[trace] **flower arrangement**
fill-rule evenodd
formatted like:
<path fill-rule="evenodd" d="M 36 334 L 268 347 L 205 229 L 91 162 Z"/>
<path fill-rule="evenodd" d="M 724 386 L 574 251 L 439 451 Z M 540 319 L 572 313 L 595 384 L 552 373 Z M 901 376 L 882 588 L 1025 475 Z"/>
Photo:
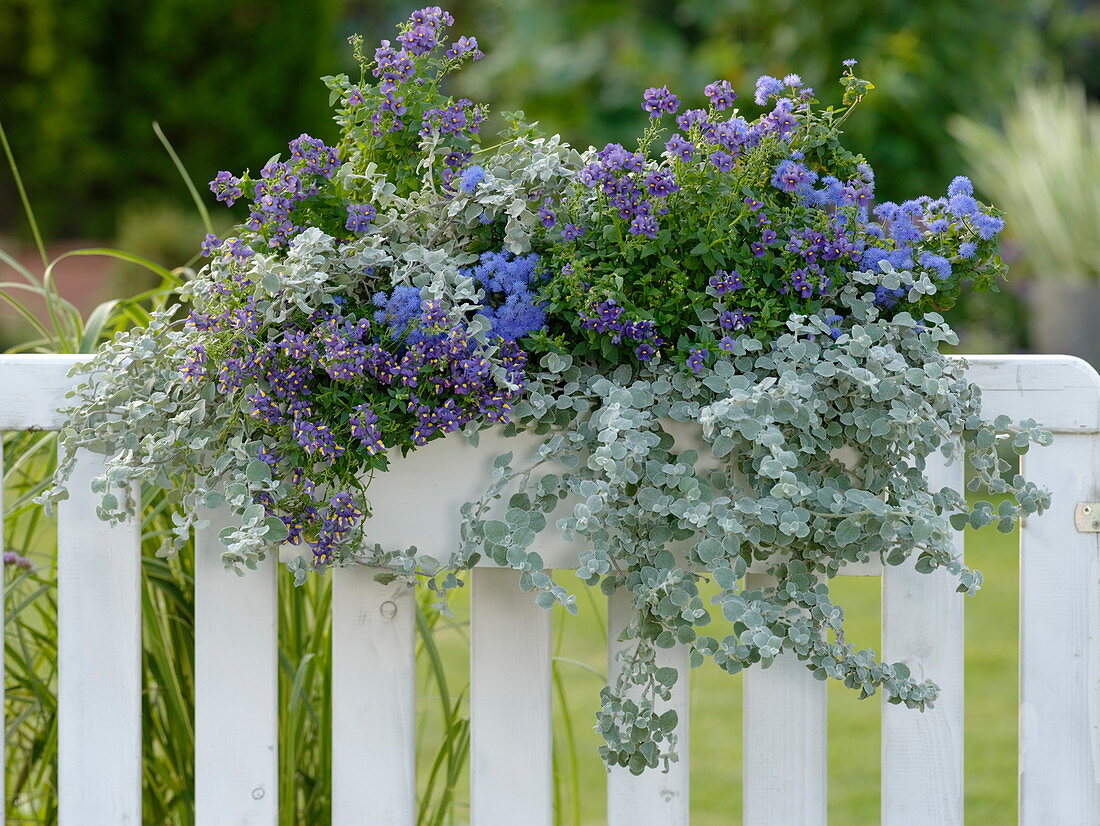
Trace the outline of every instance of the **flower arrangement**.
<path fill-rule="evenodd" d="M 225 238 L 206 237 L 207 264 L 182 288 L 183 310 L 158 314 L 148 328 L 120 335 L 82 368 L 51 502 L 59 501 L 77 448 L 106 454 L 100 516 L 113 521 L 133 512 L 132 482 L 173 488 L 179 509 L 164 554 L 179 551 L 204 508 L 230 508 L 236 525 L 222 533 L 225 564 L 246 569 L 287 542 L 302 549 L 290 566 L 299 579 L 338 565 L 371 564 L 382 578 L 421 579 L 445 601 L 465 570 L 484 557 L 515 569 L 540 606 L 577 610 L 573 597 L 529 548 L 540 531 L 556 530 L 579 546 L 577 576 L 604 591 L 628 590 L 635 607 L 620 675 L 604 688 L 597 723 L 605 761 L 638 772 L 675 760 L 675 712 L 662 710 L 678 674 L 655 664 L 655 650 L 683 643 L 696 666 L 708 657 L 731 674 L 791 651 L 816 675 L 923 710 L 939 689 L 845 640 L 842 611 L 829 598 L 828 580 L 846 563 L 876 559 L 953 572 L 960 591 L 974 593 L 982 579 L 954 555 L 951 528 L 992 524 L 1009 531 L 1021 515 L 1043 511 L 1050 495 L 1018 476 L 1009 479 L 997 445 L 1006 438 L 1019 453 L 1050 438 L 1031 422 L 987 421 L 961 362 L 944 359 L 938 345 L 956 340 L 940 314 L 965 288 L 986 289 L 1003 273 L 995 243 L 1004 221 L 958 177 L 944 195 L 876 205 L 871 166 L 841 145 L 841 127 L 872 87 L 846 60 L 840 106 L 823 106 L 798 75 L 759 78 L 748 114 L 726 80 L 707 85 L 704 108 L 686 108 L 667 87 L 646 90 L 641 104 L 651 119 L 635 145 L 577 151 L 510 114 L 492 145 L 481 145 L 486 108 L 442 93 L 445 76 L 482 54 L 474 38 L 446 39 L 452 16 L 435 7 L 419 10 L 369 58 L 352 38 L 361 75 L 326 77 L 342 138 L 333 148 L 303 134 L 253 176 L 220 172 L 210 184 L 218 200 L 248 205 L 248 217 Z M 487 425 L 542 437 L 534 471 L 503 454 L 485 497 L 462 508 L 461 546 L 443 563 L 410 549 L 369 546 L 370 490 L 401 455 L 460 430 L 472 439 Z M 930 488 L 924 466 L 935 451 L 957 460 L 964 448 L 974 468 L 973 486 L 1002 496 L 1000 504 L 968 503 L 962 491 Z M 713 581 L 724 630 L 714 634 L 699 584 Z M 743 578 L 750 564 L 765 564 L 774 584 L 747 590 Z M 678 444 L 672 433 L 680 423 L 694 429 L 701 450 Z M 502 519 L 486 514 L 519 481 Z M 566 501 L 567 515 L 548 519 Z"/>

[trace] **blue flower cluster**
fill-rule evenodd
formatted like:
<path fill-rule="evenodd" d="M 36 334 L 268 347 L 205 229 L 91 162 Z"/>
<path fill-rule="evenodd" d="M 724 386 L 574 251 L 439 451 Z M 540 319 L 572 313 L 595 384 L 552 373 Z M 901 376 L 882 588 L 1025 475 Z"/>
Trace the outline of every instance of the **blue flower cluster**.
<path fill-rule="evenodd" d="M 507 251 L 483 253 L 477 265 L 465 271 L 486 294 L 485 304 L 479 313 L 489 322 L 492 337 L 510 341 L 516 341 L 546 326 L 545 303 L 538 300 L 536 294 L 539 257 L 533 253 L 523 256 L 514 256 Z"/>

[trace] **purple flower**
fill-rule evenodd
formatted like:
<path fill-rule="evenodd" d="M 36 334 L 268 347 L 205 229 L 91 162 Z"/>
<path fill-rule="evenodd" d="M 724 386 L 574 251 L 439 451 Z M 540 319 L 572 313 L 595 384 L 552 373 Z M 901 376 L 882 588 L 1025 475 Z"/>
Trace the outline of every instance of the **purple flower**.
<path fill-rule="evenodd" d="M 307 171 L 329 178 L 339 165 L 340 161 L 335 149 L 327 146 L 320 140 L 303 133 L 298 138 L 291 141 L 288 146 L 293 160 L 303 163 Z"/>
<path fill-rule="evenodd" d="M 679 190 L 680 188 L 675 176 L 671 171 L 662 169 L 650 172 L 645 179 L 645 185 L 651 197 L 665 197 Z"/>
<path fill-rule="evenodd" d="M 765 228 L 761 234 L 761 239 L 762 243 L 769 245 L 773 244 L 777 239 L 777 235 L 775 231 L 770 228 Z"/>
<path fill-rule="evenodd" d="M 702 109 L 690 109 L 682 113 L 676 117 L 676 122 L 679 128 L 685 133 L 690 131 L 693 126 L 705 124 L 707 120 L 707 112 Z"/>
<path fill-rule="evenodd" d="M 767 250 L 765 245 L 760 242 L 754 242 L 750 244 L 750 248 L 754 256 L 760 258 L 765 257 Z"/>
<path fill-rule="evenodd" d="M 718 347 L 725 352 L 733 352 L 736 348 L 736 340 L 729 336 L 724 336 L 719 342 Z"/>
<path fill-rule="evenodd" d="M 224 202 L 230 207 L 234 205 L 235 201 L 243 196 L 243 191 L 241 187 L 241 179 L 234 176 L 229 172 L 224 170 L 218 172 L 214 179 L 210 182 L 209 187 L 219 202 Z"/>
<path fill-rule="evenodd" d="M 737 291 L 744 288 L 741 275 L 737 270 L 718 270 L 709 280 L 709 284 L 714 290 L 716 295 L 723 295 L 729 292 Z"/>
<path fill-rule="evenodd" d="M 584 235 L 586 230 L 582 227 L 571 223 L 566 223 L 562 229 L 562 238 L 566 241 L 572 241 Z"/>
<path fill-rule="evenodd" d="M 963 242 L 959 247 L 959 256 L 965 259 L 973 258 L 975 256 L 977 249 L 977 245 L 973 242 Z"/>
<path fill-rule="evenodd" d="M 709 154 L 709 159 L 716 168 L 723 172 L 727 172 L 733 169 L 735 162 L 735 158 L 731 155 L 723 151 L 715 151 Z"/>
<path fill-rule="evenodd" d="M 811 184 L 815 176 L 801 164 L 791 160 L 784 160 L 778 165 L 774 174 L 771 179 L 772 185 L 781 191 L 790 192 L 795 192 L 805 185 Z"/>
<path fill-rule="evenodd" d="M 803 82 L 799 75 L 791 73 L 786 75 L 782 80 L 783 85 L 786 87 L 791 87 L 796 89 L 802 87 Z"/>
<path fill-rule="evenodd" d="M 33 565 L 30 559 L 20 555 L 13 551 L 5 551 L 3 554 L 3 561 L 4 567 L 13 567 L 32 571 Z"/>
<path fill-rule="evenodd" d="M 655 347 L 648 343 L 642 343 L 637 346 L 634 351 L 636 357 L 643 362 L 650 362 L 657 351 Z"/>
<path fill-rule="evenodd" d="M 242 242 L 240 239 L 235 238 L 230 240 L 229 249 L 231 257 L 238 262 L 242 262 L 251 257 L 255 254 L 253 250 Z"/>
<path fill-rule="evenodd" d="M 368 231 L 377 214 L 377 210 L 372 204 L 348 204 L 347 209 L 348 215 L 345 226 L 349 231 L 357 233 L 364 233 Z"/>
<path fill-rule="evenodd" d="M 682 161 L 686 162 L 692 159 L 695 148 L 694 144 L 684 139 L 681 135 L 677 133 L 672 136 L 665 144 L 665 149 L 667 154 L 678 158 Z"/>
<path fill-rule="evenodd" d="M 201 246 L 201 254 L 205 257 L 209 258 L 213 255 L 215 250 L 222 244 L 221 240 L 215 235 L 211 233 L 207 233 Z"/>
<path fill-rule="evenodd" d="M 469 54 L 473 60 L 478 60 L 484 57 L 484 53 L 479 49 L 477 39 L 473 37 L 462 36 L 457 39 L 445 53 L 445 56 L 451 59 L 458 59 L 464 55 Z"/>
<path fill-rule="evenodd" d="M 770 97 L 776 96 L 782 93 L 784 89 L 784 84 L 779 80 L 771 76 L 763 75 L 756 80 L 754 101 L 759 105 L 764 105 Z"/>
<path fill-rule="evenodd" d="M 842 65 L 850 68 L 855 66 L 859 61 L 855 59 L 850 58 L 842 61 Z"/>
<path fill-rule="evenodd" d="M 647 215 L 637 215 L 631 222 L 629 229 L 630 233 L 636 235 L 644 235 L 650 238 L 655 238 L 659 229 L 659 225 L 654 217 Z"/>
<path fill-rule="evenodd" d="M 353 86 L 346 100 L 347 105 L 351 107 L 356 107 L 363 104 L 364 100 L 359 89 Z"/>
<path fill-rule="evenodd" d="M 666 86 L 649 88 L 644 92 L 642 106 L 643 110 L 647 112 L 651 118 L 660 118 L 664 113 L 675 114 L 681 104 L 678 97 L 669 90 Z"/>
<path fill-rule="evenodd" d="M 813 293 L 813 286 L 808 280 L 806 271 L 802 268 L 796 268 L 791 274 L 791 283 L 795 291 L 800 297 L 805 298 L 810 297 Z"/>
<path fill-rule="evenodd" d="M 378 417 L 368 404 L 361 404 L 353 409 L 350 419 L 352 437 L 360 441 L 370 455 L 385 451 L 385 445 L 381 437 L 381 433 L 377 427 Z"/>
<path fill-rule="evenodd" d="M 704 348 L 694 348 L 689 353 L 686 363 L 693 373 L 699 373 L 704 367 L 704 362 L 708 351 Z"/>
<path fill-rule="evenodd" d="M 720 326 L 724 329 L 728 330 L 741 331 L 746 330 L 755 318 L 740 311 L 731 311 L 727 310 L 720 313 L 719 320 Z"/>
<path fill-rule="evenodd" d="M 437 27 L 422 25 L 416 25 L 398 35 L 398 40 L 407 52 L 413 55 L 422 55 L 431 52 L 439 42 Z"/>
<path fill-rule="evenodd" d="M 425 26 L 434 30 L 438 30 L 445 27 L 454 25 L 454 19 L 452 15 L 438 6 L 431 6 L 414 11 L 410 16 L 410 21 L 416 25 Z"/>
<path fill-rule="evenodd" d="M 729 81 L 722 80 L 710 83 L 705 87 L 704 92 L 715 108 L 720 111 L 724 110 L 731 107 L 738 96 L 733 90 Z"/>
<path fill-rule="evenodd" d="M 555 226 L 558 220 L 556 214 L 545 204 L 540 206 L 538 213 L 544 227 L 549 228 Z"/>

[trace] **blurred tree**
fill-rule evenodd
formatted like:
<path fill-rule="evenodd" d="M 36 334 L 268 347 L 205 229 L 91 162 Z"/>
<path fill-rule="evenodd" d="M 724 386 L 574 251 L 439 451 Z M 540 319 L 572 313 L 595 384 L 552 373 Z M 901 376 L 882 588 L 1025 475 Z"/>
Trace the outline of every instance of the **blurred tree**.
<path fill-rule="evenodd" d="M 39 217 L 49 234 L 111 235 L 121 206 L 131 199 L 187 199 L 177 174 L 152 133 L 151 121 L 158 120 L 194 175 L 204 182 L 218 169 L 235 169 L 261 164 L 301 131 L 333 132 L 319 75 L 331 72 L 340 57 L 337 29 L 342 3 L 338 0 L 143 0 L 0 0 L 0 74 L 5 80 L 0 112 Z M 7 174 L 0 184 L 0 226 L 11 226 L 19 208 Z"/>
<path fill-rule="evenodd" d="M 828 101 L 837 98 L 840 60 L 858 57 L 862 73 L 882 88 L 850 124 L 851 140 L 879 169 L 881 196 L 895 198 L 941 188 L 963 167 L 944 125 L 956 113 L 987 122 L 995 119 L 1020 81 L 1042 75 L 1052 62 L 1086 75 L 1096 70 L 1097 5 L 1091 0 L 524 0 L 459 0 L 445 4 L 457 17 L 457 33 L 477 35 L 488 57 L 460 75 L 455 91 L 491 102 L 496 110 L 521 108 L 579 146 L 619 139 L 645 117 L 637 104 L 644 87 L 668 83 L 690 104 L 700 103 L 703 84 L 718 77 L 730 79 L 751 108 L 752 85 L 757 74 L 797 72 Z M 171 199 L 186 207 L 186 197 L 149 127 L 158 119 L 195 177 L 204 182 L 218 169 L 256 168 L 303 130 L 328 138 L 332 133 L 319 76 L 350 68 L 343 37 L 357 30 L 375 42 L 419 4 L 389 0 L 0 0 L 0 74 L 6 81 L 0 111 L 34 200 L 48 231 L 110 236 L 126 203 Z M 10 226 L 17 206 L 9 178 L 0 175 L 0 227 Z M 1082 77 L 1095 91 L 1100 80 Z"/>

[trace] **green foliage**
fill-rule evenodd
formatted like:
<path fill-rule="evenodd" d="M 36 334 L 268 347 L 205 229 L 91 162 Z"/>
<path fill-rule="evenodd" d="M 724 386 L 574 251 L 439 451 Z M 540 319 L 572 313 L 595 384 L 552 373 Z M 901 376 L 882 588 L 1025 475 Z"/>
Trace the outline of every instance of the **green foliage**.
<path fill-rule="evenodd" d="M 744 336 L 728 356 L 692 375 L 670 365 L 620 366 L 611 374 L 567 359 L 540 373 L 516 416 L 528 426 L 550 431 L 538 455 L 555 473 L 504 465 L 482 503 L 466 508 L 466 560 L 482 550 L 496 561 L 524 571 L 523 586 L 540 592 L 539 604 L 558 602 L 575 611 L 575 600 L 529 552 L 531 514 L 554 512 L 563 498 L 570 504 L 557 523 L 564 536 L 592 549 L 581 555 L 578 576 L 607 593 L 627 588 L 638 612 L 622 636 L 632 642 L 620 677 L 604 689 L 598 723 L 605 760 L 637 772 L 676 759 L 669 718 L 660 710 L 675 675 L 654 666 L 655 651 L 679 643 L 689 645 L 693 666 L 708 658 L 731 674 L 791 651 L 818 677 L 837 679 L 864 697 L 881 690 L 887 700 L 923 710 L 933 704 L 939 688 L 929 679 L 918 683 L 901 663 L 885 663 L 845 639 L 842 610 L 829 598 L 828 582 L 847 564 L 879 559 L 893 566 L 913 557 L 920 572 L 944 569 L 956 576 L 959 592 L 976 593 L 982 577 L 961 563 L 952 544 L 952 527 L 1012 526 L 1021 514 L 1042 512 L 1050 496 L 1018 475 L 1006 482 L 1007 463 L 998 457 L 997 442 L 1009 440 L 1018 452 L 1051 439 L 1031 422 L 984 421 L 978 392 L 965 378 L 965 364 L 947 361 L 936 349 L 954 336 L 937 315 L 885 317 L 873 305 L 873 288 L 882 278 L 857 273 L 838 298 L 855 320 L 849 337 L 830 345 L 821 316 L 795 317 L 770 349 Z M 961 492 L 930 487 L 924 469 L 934 453 L 958 462 L 963 448 L 976 473 L 971 486 L 1007 496 L 995 510 L 985 501 L 968 505 Z M 479 519 L 488 502 L 525 480 L 531 509 L 511 509 L 503 522 Z M 714 599 L 727 623 L 720 633 L 703 630 L 712 620 L 699 595 L 703 580 L 718 586 Z M 750 565 L 772 577 L 764 587 L 742 583 Z M 576 418 L 572 401 L 591 413 Z"/>

